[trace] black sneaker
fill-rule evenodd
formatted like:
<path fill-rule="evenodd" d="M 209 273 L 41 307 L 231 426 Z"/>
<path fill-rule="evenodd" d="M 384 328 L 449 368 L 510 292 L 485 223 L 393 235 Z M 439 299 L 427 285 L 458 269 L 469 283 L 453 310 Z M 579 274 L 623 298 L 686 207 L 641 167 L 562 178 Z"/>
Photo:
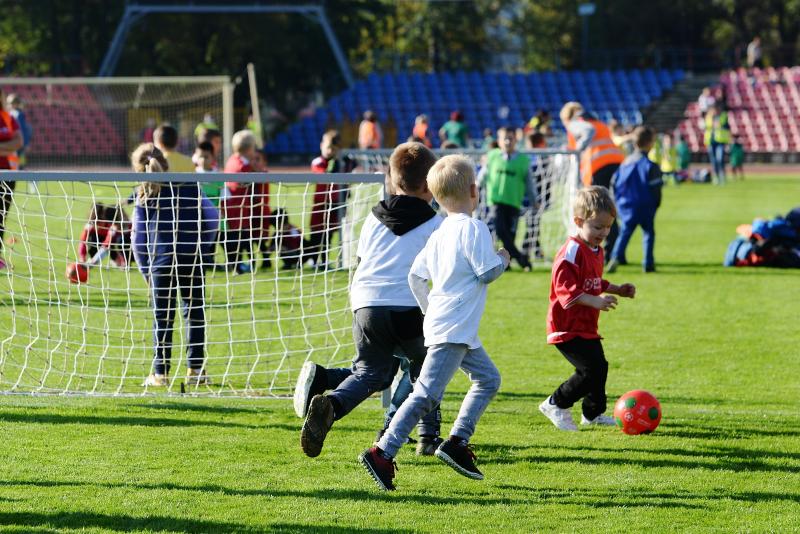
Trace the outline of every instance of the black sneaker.
<path fill-rule="evenodd" d="M 313 397 L 309 406 L 308 413 L 301 431 L 301 446 L 304 453 L 310 457 L 315 457 L 320 454 L 327 434 L 332 426 L 334 419 L 334 408 L 329 398 L 323 395 L 317 395 Z"/>
<path fill-rule="evenodd" d="M 302 367 L 296 385 L 293 396 L 293 405 L 295 412 L 298 417 L 303 418 L 307 415 L 308 409 L 312 398 L 316 395 L 322 394 L 326 391 L 327 381 L 325 374 L 325 368 L 310 361 L 306 361 Z"/>
<path fill-rule="evenodd" d="M 443 439 L 441 437 L 437 436 L 422 435 L 417 443 L 416 454 L 420 456 L 429 456 L 434 455 L 438 447 L 443 443 Z"/>
<path fill-rule="evenodd" d="M 363 452 L 359 455 L 359 461 L 375 481 L 380 489 L 387 491 L 395 491 L 395 487 L 393 481 L 395 475 L 396 463 L 392 460 L 385 459 L 377 447 L 373 447 Z"/>
<path fill-rule="evenodd" d="M 476 480 L 482 480 L 484 476 L 475 465 L 476 457 L 467 443 L 460 441 L 458 442 L 448 439 L 441 444 L 436 450 L 434 455 L 464 476 Z"/>

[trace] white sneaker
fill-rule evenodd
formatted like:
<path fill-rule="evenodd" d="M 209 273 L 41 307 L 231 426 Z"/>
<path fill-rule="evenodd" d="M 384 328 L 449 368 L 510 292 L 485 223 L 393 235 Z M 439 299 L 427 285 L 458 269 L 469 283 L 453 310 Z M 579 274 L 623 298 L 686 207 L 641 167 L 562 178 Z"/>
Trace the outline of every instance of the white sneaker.
<path fill-rule="evenodd" d="M 296 415 L 301 418 L 305 418 L 307 414 L 309 405 L 312 397 L 319 392 L 312 391 L 317 369 L 317 365 L 311 361 L 306 361 L 303 365 L 299 374 L 294 391 L 293 398 L 293 405 Z"/>
<path fill-rule="evenodd" d="M 582 415 L 580 425 L 594 425 L 611 426 L 615 426 L 616 422 L 614 418 L 605 414 L 601 414 L 590 420 L 585 417 L 585 415 Z"/>
<path fill-rule="evenodd" d="M 185 384 L 189 386 L 211 385 L 211 381 L 210 379 L 203 369 L 193 369 L 189 368 L 186 375 Z"/>
<path fill-rule="evenodd" d="M 574 422 L 570 409 L 562 409 L 555 405 L 550 403 L 550 396 L 539 405 L 539 409 L 558 429 L 566 431 L 577 431 L 578 429 Z"/>
<path fill-rule="evenodd" d="M 143 386 L 148 387 L 164 387 L 168 385 L 168 379 L 165 375 L 155 374 L 151 374 L 144 380 Z"/>

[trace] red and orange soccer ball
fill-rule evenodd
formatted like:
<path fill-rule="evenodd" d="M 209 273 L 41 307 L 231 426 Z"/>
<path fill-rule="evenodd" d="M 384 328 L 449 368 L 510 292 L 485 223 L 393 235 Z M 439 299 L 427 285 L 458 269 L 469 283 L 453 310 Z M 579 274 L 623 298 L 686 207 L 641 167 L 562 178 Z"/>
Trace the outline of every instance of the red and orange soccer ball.
<path fill-rule="evenodd" d="M 654 431 L 661 421 L 662 412 L 659 401 L 649 392 L 642 390 L 633 390 L 623 395 L 617 400 L 614 410 L 614 419 L 623 432 L 630 435 L 645 434 Z"/>

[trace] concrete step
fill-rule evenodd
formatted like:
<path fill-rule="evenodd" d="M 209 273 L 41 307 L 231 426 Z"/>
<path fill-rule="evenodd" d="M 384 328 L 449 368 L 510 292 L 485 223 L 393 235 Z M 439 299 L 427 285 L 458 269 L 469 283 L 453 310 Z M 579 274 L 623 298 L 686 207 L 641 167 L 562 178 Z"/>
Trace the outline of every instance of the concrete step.
<path fill-rule="evenodd" d="M 704 88 L 718 83 L 719 74 L 707 74 L 703 75 L 691 75 L 675 85 L 666 96 L 643 111 L 644 123 L 659 132 L 665 132 L 674 130 L 683 118 L 683 115 L 688 104 L 697 99 Z"/>

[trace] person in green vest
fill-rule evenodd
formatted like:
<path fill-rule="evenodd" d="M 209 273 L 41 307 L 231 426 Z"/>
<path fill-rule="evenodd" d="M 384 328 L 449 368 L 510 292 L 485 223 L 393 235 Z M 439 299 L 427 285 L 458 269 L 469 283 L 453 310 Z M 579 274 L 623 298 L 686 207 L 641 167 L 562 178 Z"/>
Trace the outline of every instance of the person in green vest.
<path fill-rule="evenodd" d="M 725 174 L 725 154 L 726 146 L 730 141 L 730 128 L 728 122 L 728 114 L 724 105 L 720 102 L 716 102 L 706 115 L 705 122 L 704 143 L 707 148 L 709 154 L 709 158 L 712 166 L 713 180 L 715 184 L 720 185 L 724 184 L 726 179 Z"/>
<path fill-rule="evenodd" d="M 744 158 L 744 148 L 738 135 L 733 135 L 733 142 L 730 148 L 730 156 L 731 174 L 734 179 L 738 177 L 739 179 L 744 180 L 743 166 Z"/>
<path fill-rule="evenodd" d="M 528 156 L 515 151 L 517 140 L 515 130 L 509 127 L 503 127 L 498 130 L 498 138 L 499 147 L 488 152 L 485 165 L 481 170 L 478 181 L 484 187 L 489 208 L 489 220 L 493 223 L 496 236 L 500 239 L 512 258 L 527 272 L 531 269 L 529 258 L 518 250 L 515 244 L 515 233 L 524 197 L 527 193 L 531 199 L 531 204 L 535 205 L 535 191 L 532 186 L 531 163 Z"/>
<path fill-rule="evenodd" d="M 464 118 L 462 113 L 456 110 L 451 113 L 450 118 L 439 130 L 439 135 L 442 145 L 449 143 L 455 144 L 460 148 L 466 148 L 469 140 L 468 128 L 464 123 Z"/>
<path fill-rule="evenodd" d="M 255 120 L 254 114 L 250 113 L 248 117 L 245 127 L 246 130 L 250 130 L 256 138 L 256 145 L 259 150 L 263 148 L 263 143 L 262 128 L 260 122 Z"/>
<path fill-rule="evenodd" d="M 214 120 L 212 115 L 209 112 L 204 115 L 202 122 L 198 123 L 194 130 L 194 135 L 196 141 L 201 133 L 206 130 L 219 130 L 219 127 Z"/>

